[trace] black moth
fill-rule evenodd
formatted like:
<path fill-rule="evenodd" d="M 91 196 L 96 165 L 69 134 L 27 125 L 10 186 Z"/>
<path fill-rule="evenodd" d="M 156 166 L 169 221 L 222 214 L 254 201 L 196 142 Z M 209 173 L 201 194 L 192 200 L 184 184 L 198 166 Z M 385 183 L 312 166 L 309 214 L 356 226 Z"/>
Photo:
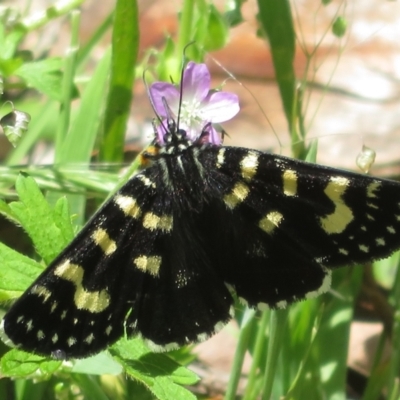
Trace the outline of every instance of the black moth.
<path fill-rule="evenodd" d="M 13 305 L 2 321 L 3 336 L 14 345 L 24 350 L 58 358 L 82 358 L 101 351 L 124 335 L 139 335 L 156 351 L 173 349 L 188 343 L 204 340 L 216 332 L 233 316 L 233 292 L 251 307 L 282 308 L 295 301 L 313 297 L 329 289 L 331 269 L 341 266 L 366 262 L 388 256 L 400 247 L 400 183 L 325 167 L 248 149 L 213 145 L 203 140 L 209 134 L 207 124 L 197 139 L 192 140 L 171 121 L 163 143 L 153 142 L 153 151 L 143 156 L 143 164 L 150 164 L 125 184 L 94 216 L 78 235 Z"/>

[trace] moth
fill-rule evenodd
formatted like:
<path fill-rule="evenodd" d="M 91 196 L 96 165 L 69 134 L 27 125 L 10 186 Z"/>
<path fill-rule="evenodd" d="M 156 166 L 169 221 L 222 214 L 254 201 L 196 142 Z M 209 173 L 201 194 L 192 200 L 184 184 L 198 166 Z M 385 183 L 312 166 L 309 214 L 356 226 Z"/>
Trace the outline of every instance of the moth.
<path fill-rule="evenodd" d="M 210 123 L 204 123 L 200 129 L 178 124 L 174 118 L 162 123 L 149 150 L 141 156 L 143 169 L 129 180 L 119 191 L 102 206 L 75 238 L 12 306 L 2 321 L 3 336 L 11 343 L 24 350 L 61 359 L 86 357 L 101 351 L 124 335 L 140 335 L 154 351 L 170 350 L 189 343 L 205 340 L 223 327 L 233 316 L 234 295 L 249 306 L 257 308 L 283 308 L 291 303 L 316 296 L 329 290 L 332 269 L 342 266 L 363 263 L 389 256 L 400 247 L 400 183 L 309 163 L 250 149 L 224 146 L 209 139 L 214 135 Z"/>

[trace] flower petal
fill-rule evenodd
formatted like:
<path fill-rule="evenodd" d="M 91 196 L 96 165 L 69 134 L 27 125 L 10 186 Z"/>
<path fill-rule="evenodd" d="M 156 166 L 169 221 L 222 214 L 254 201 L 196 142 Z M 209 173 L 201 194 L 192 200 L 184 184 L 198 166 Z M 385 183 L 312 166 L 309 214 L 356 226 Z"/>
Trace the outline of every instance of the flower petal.
<path fill-rule="evenodd" d="M 168 131 L 167 124 L 168 126 L 167 119 L 163 119 L 156 127 L 155 136 L 158 143 L 162 145 L 163 144 L 165 143 L 164 138 Z"/>
<path fill-rule="evenodd" d="M 166 101 L 169 107 L 174 114 L 175 118 L 178 112 L 180 91 L 172 84 L 164 82 L 156 82 L 151 85 L 149 89 L 150 93 L 156 112 L 159 116 L 166 117 L 168 116 L 162 99 L 165 98 Z"/>
<path fill-rule="evenodd" d="M 218 123 L 223 122 L 229 120 L 235 116 L 240 110 L 238 98 L 237 94 L 226 92 L 212 91 L 208 93 L 208 94 L 201 104 L 201 113 L 203 120 L 208 121 L 214 123 Z"/>
<path fill-rule="evenodd" d="M 193 62 L 189 62 L 186 67 L 184 71 L 182 82 L 183 101 L 191 102 L 193 99 L 198 102 L 202 102 L 206 97 L 209 91 L 211 79 L 210 74 L 206 65 L 204 64 L 197 64 Z"/>
<path fill-rule="evenodd" d="M 222 140 L 221 135 L 212 125 L 210 125 L 209 130 L 208 142 L 213 144 L 216 145 L 220 145 L 222 144 Z"/>

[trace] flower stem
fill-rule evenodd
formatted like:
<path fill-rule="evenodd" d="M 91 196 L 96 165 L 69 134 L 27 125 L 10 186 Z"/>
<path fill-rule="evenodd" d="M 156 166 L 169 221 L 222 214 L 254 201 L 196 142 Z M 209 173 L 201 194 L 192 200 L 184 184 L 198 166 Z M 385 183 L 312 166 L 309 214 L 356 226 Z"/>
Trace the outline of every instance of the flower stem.
<path fill-rule="evenodd" d="M 284 336 L 284 331 L 288 314 L 288 309 L 283 310 L 272 310 L 270 314 L 270 339 L 268 345 L 268 351 L 265 371 L 263 383 L 263 391 L 262 400 L 269 400 L 271 397 L 272 390 L 275 374 L 277 367 L 278 359 L 281 348 L 281 344 Z"/>
<path fill-rule="evenodd" d="M 194 16 L 195 0 L 183 0 L 183 6 L 181 14 L 179 31 L 177 47 L 176 46 L 177 54 L 176 52 L 178 58 L 183 59 L 184 48 L 191 42 L 192 38 L 192 28 L 194 24 Z"/>
<path fill-rule="evenodd" d="M 230 376 L 227 389 L 224 400 L 232 400 L 236 398 L 236 394 L 242 369 L 244 358 L 247 351 L 251 333 L 253 328 L 254 318 L 256 312 L 252 309 L 246 309 L 241 323 L 240 330 L 240 334 L 234 358 Z"/>

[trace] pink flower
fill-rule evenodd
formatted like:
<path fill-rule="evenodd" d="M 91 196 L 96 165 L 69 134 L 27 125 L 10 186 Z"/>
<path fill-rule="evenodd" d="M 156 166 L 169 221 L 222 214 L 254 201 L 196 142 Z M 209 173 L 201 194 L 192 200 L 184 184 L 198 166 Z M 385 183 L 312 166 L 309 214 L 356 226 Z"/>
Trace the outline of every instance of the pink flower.
<path fill-rule="evenodd" d="M 210 143 L 218 145 L 222 143 L 221 137 L 211 124 L 224 122 L 232 118 L 238 113 L 239 109 L 238 97 L 236 94 L 227 92 L 210 90 L 211 77 L 206 65 L 189 62 L 184 70 L 182 82 L 182 100 L 179 119 L 179 129 L 186 131 L 187 137 L 194 142 L 201 134 L 207 125 L 208 136 L 206 141 Z M 178 121 L 180 93 L 180 88 L 172 84 L 164 82 L 156 82 L 150 86 L 150 94 L 152 98 L 156 113 L 163 118 L 170 116 Z M 158 141 L 163 144 L 166 124 L 165 122 L 158 128 Z M 168 115 L 163 99 L 164 99 L 173 115 Z"/>

